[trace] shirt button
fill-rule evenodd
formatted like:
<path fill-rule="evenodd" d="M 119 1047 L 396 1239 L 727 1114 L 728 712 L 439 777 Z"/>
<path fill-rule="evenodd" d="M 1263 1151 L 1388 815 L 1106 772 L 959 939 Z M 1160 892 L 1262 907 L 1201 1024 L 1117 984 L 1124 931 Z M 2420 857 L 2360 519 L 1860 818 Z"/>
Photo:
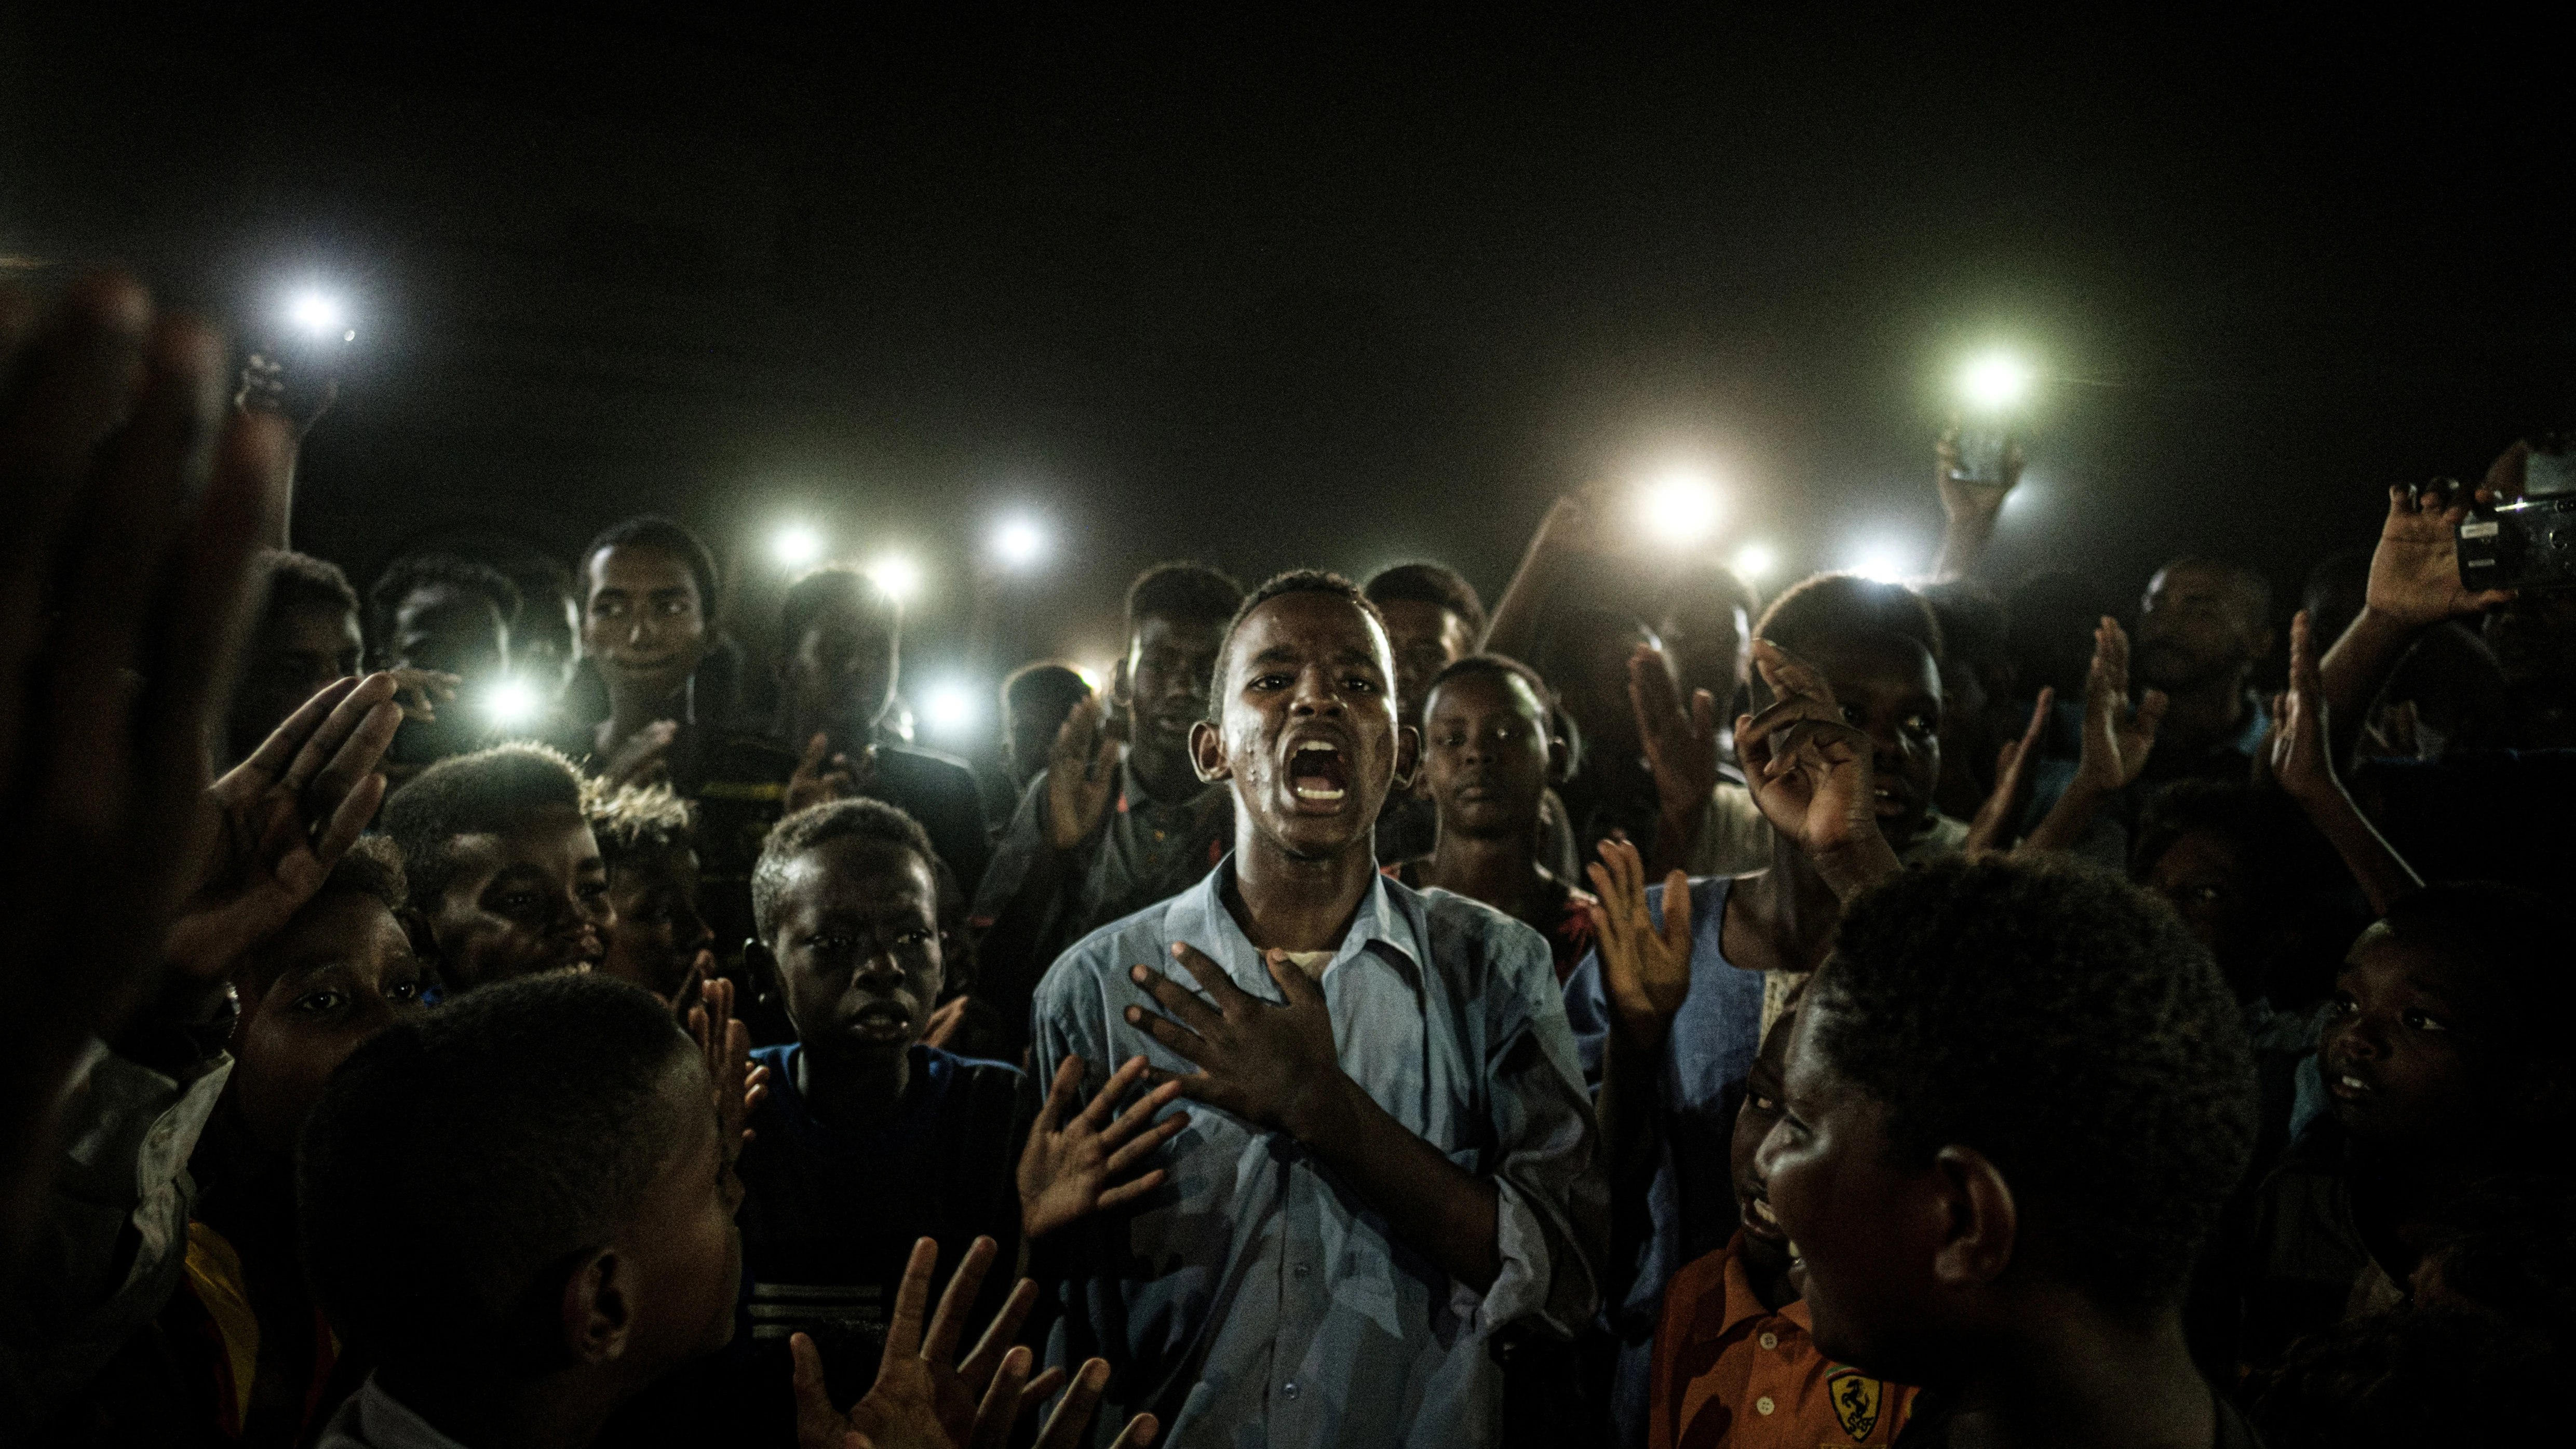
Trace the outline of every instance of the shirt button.
<path fill-rule="evenodd" d="M 1294 1380 L 1284 1382 L 1282 1389 L 1284 1397 L 1292 1400 L 1298 1397 L 1299 1391 L 1299 1386 Z"/>
<path fill-rule="evenodd" d="M 1778 1335 L 1774 1332 L 1766 1331 L 1759 1336 L 1759 1346 L 1765 1350 L 1772 1350 L 1778 1347 Z"/>
<path fill-rule="evenodd" d="M 1775 1409 L 1774 1400 L 1768 1396 L 1763 1396 L 1757 1399 L 1755 1406 L 1759 1413 L 1766 1416 L 1771 1415 Z"/>

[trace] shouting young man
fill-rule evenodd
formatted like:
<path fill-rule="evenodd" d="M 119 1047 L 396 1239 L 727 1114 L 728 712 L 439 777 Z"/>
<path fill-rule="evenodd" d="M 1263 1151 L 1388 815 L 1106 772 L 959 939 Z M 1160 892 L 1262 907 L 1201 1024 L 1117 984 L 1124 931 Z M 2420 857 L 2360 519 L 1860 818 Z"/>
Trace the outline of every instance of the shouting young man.
<path fill-rule="evenodd" d="M 1499 1437 L 1505 1396 L 1496 1335 L 1567 1337 L 1590 1317 L 1607 1197 L 1594 1170 L 1592 1118 L 1544 940 L 1527 926 L 1460 896 L 1418 893 L 1376 871 L 1371 830 L 1387 793 L 1415 767 L 1418 738 L 1398 722 L 1388 635 L 1375 609 L 1343 578 L 1304 571 L 1278 576 L 1248 597 L 1222 639 L 1207 716 L 1189 735 L 1198 775 L 1229 788 L 1236 820 L 1233 852 L 1189 891 L 1094 933 L 1058 960 L 1036 994 L 1034 1068 L 1042 1079 L 1078 1055 L 1089 1094 L 1107 1089 L 1109 1065 L 1140 1049 L 1196 1103 L 1188 1126 L 1155 1156 L 1167 1186 L 1066 1236 L 1064 1310 L 1050 1342 L 1051 1361 L 1109 1358 L 1119 1416 L 1151 1404 L 1177 1444 L 1483 1445 Z"/>

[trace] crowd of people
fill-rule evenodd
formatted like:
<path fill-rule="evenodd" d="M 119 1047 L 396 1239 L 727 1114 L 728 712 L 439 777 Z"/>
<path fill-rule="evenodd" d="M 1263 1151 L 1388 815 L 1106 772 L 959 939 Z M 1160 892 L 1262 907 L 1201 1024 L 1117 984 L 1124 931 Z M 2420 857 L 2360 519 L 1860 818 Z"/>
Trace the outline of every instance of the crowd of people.
<path fill-rule="evenodd" d="M 2452 537 L 2471 500 L 2522 492 L 2523 443 L 2478 483 L 2393 487 L 2379 539 L 2335 540 L 2285 619 L 2262 575 L 2223 558 L 2178 557 L 2141 582 L 2131 623 L 2087 611 L 2074 580 L 1979 576 L 2005 495 L 1932 458 L 1950 529 L 1932 580 L 1817 574 L 1766 598 L 1713 563 L 1644 568 L 1624 503 L 1599 485 L 1559 500 L 1494 608 L 1443 564 L 1239 581 L 1206 562 L 1164 563 L 1133 580 L 1111 680 L 1039 659 L 1008 675 L 999 758 L 977 764 L 912 743 L 898 601 L 861 571 L 818 567 L 753 628 L 725 618 L 714 554 L 670 519 L 612 521 L 571 560 L 410 555 L 369 583 L 284 546 L 302 415 L 230 377 L 222 338 L 110 274 L 0 304 L 0 479 L 15 513 L 0 604 L 0 766 L 14 819 L 0 976 L 0 1437 L 11 1443 L 306 1446 L 855 1445 L 2349 1445 L 2541 1441 L 2576 1353 L 2576 1185 L 2542 1148 L 2576 1118 L 2566 839 L 2551 822 L 2576 779 L 2576 597 L 2464 587 Z M 468 702 L 499 677 L 538 683 L 530 717 L 504 730 Z"/>

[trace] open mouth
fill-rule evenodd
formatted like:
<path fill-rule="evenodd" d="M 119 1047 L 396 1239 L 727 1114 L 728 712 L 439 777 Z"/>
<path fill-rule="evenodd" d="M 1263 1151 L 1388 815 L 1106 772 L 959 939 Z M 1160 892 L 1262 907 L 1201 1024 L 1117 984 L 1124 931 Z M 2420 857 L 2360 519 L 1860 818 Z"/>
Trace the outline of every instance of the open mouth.
<path fill-rule="evenodd" d="M 1910 802 L 1884 786 L 1875 787 L 1873 806 L 1876 818 L 1887 819 L 1901 817 L 1912 809 Z"/>
<path fill-rule="evenodd" d="M 1288 771 L 1292 794 L 1299 800 L 1324 803 L 1337 802 L 1346 797 L 1349 780 L 1349 766 L 1339 747 L 1320 740 L 1308 740 L 1300 744 L 1291 754 Z"/>
<path fill-rule="evenodd" d="M 1743 1199 L 1740 1215 L 1745 1232 L 1750 1236 L 1768 1241 L 1784 1243 L 1788 1241 L 1785 1231 L 1767 1201 L 1767 1197 L 1756 1195 Z"/>
<path fill-rule="evenodd" d="M 2339 1072 L 2329 1084 L 2330 1093 L 2340 1100 L 2353 1101 L 2364 1099 L 2373 1093 L 2374 1089 L 2365 1079 L 2348 1072 Z"/>
<path fill-rule="evenodd" d="M 910 1014 L 900 1005 L 889 1002 L 877 1002 L 863 1007 L 850 1019 L 849 1034 L 860 1041 L 874 1043 L 895 1042 L 909 1040 Z"/>

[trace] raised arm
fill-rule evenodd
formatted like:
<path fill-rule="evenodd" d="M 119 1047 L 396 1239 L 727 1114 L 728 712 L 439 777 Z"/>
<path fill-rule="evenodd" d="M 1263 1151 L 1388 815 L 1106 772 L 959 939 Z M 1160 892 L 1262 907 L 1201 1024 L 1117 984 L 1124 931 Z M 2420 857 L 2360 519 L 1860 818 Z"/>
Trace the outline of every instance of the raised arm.
<path fill-rule="evenodd" d="M 2328 742 L 2326 704 L 2305 610 L 2292 622 L 2289 691 L 2275 699 L 2272 726 L 2262 754 L 2272 778 L 2302 809 L 2331 844 L 2365 892 L 2375 915 L 2385 915 L 2392 901 L 2423 883 L 2414 871 L 2358 810 L 2334 769 Z"/>
<path fill-rule="evenodd" d="M 1556 500 L 1530 542 L 1523 560 L 1492 612 L 1480 650 L 1526 660 L 1537 641 L 1550 595 L 1578 560 L 1599 552 L 1603 516 L 1607 506 L 1606 485 L 1595 482 Z"/>
<path fill-rule="evenodd" d="M 2085 689 L 2085 719 L 2076 774 L 2051 810 L 2018 847 L 2030 851 L 2073 849 L 2101 806 L 2137 779 L 2153 746 L 2168 698 L 2160 691 L 2149 689 L 2134 707 L 2128 699 L 2128 638 L 2117 622 L 2105 615 L 2097 624 L 2095 653 L 2088 672 Z"/>
<path fill-rule="evenodd" d="M 2000 482 L 1975 482 L 1963 476 L 1959 464 L 1956 430 L 1945 432 L 1936 445 L 1935 478 L 1945 517 L 1944 533 L 1934 571 L 1935 582 L 1949 582 L 1972 576 L 1991 541 L 2005 501 L 2018 482 L 2024 461 L 2017 444 L 2006 447 Z"/>
<path fill-rule="evenodd" d="M 2318 670 L 2322 703 L 2357 721 L 2406 650 L 2424 630 L 2448 620 L 2499 607 L 2514 596 L 2507 590 L 2470 591 L 2460 581 L 2454 533 L 2471 504 L 2467 492 L 2451 480 L 2437 479 L 2419 488 L 2390 487 L 2388 513 L 2372 556 L 2362 611 L 2325 653 Z M 2518 441 L 2498 459 L 2480 493 L 2490 497 L 2515 496 L 2520 490 L 2526 446 Z"/>

